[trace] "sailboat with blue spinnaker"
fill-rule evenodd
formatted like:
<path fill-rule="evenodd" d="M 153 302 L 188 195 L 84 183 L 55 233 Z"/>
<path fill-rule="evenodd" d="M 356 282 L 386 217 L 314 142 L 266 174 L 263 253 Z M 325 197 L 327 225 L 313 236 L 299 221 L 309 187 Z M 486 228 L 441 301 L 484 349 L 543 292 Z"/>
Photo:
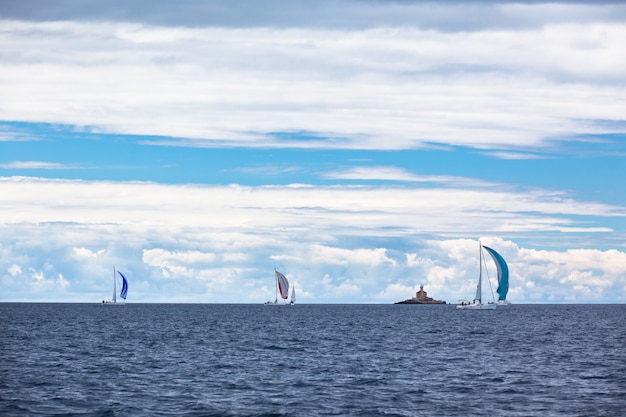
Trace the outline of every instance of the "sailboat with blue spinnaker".
<path fill-rule="evenodd" d="M 506 292 L 508 289 L 508 268 L 503 258 L 494 250 L 485 246 L 479 241 L 479 277 L 475 296 L 472 302 L 462 301 L 457 305 L 456 309 L 469 310 L 492 310 L 496 309 L 496 303 L 492 301 L 492 302 L 483 303 L 483 296 L 482 292 L 484 260 L 483 259 L 483 248 L 490 254 L 497 266 L 499 280 L 504 274 L 504 280 L 503 284 L 506 284 L 506 291 L 503 286 L 504 298 L 506 297 Z M 491 285 L 489 281 L 487 276 L 488 284 Z"/>
<path fill-rule="evenodd" d="M 113 295 L 112 300 L 103 300 L 102 303 L 108 305 L 123 305 L 127 297 L 128 289 L 128 281 L 122 272 L 118 271 L 113 266 Z M 119 296 L 123 301 L 117 302 L 117 277 L 116 272 L 120 276 L 122 281 L 121 286 L 121 290 Z"/>

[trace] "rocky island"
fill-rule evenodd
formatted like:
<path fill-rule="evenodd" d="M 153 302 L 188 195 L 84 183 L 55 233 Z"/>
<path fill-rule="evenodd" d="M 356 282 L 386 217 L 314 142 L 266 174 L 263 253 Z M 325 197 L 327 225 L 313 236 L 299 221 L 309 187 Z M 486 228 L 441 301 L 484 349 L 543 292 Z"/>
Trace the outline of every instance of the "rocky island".
<path fill-rule="evenodd" d="M 400 302 L 396 302 L 395 304 L 446 304 L 446 302 L 441 300 L 435 300 L 427 296 L 427 292 L 423 290 L 423 285 L 421 285 L 419 290 L 414 298 L 405 300 Z"/>

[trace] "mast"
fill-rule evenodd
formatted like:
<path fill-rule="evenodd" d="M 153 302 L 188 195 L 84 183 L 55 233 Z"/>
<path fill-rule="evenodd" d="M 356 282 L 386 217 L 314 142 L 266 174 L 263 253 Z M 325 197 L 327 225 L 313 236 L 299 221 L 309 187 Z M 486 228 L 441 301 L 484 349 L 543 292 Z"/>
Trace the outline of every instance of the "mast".
<path fill-rule="evenodd" d="M 482 245 L 480 241 L 479 242 L 479 277 L 476 294 L 475 299 L 474 301 L 478 300 L 479 304 L 483 303 L 482 302 L 481 298 L 482 292 Z"/>
<path fill-rule="evenodd" d="M 278 287 L 279 283 L 278 282 L 278 276 L 275 269 L 275 271 L 275 277 L 276 281 L 275 290 L 275 303 L 279 302 L 278 301 Z"/>
<path fill-rule="evenodd" d="M 112 299 L 113 303 L 116 303 L 116 286 L 115 267 L 113 267 L 113 279 L 114 283 L 113 292 L 113 297 Z"/>

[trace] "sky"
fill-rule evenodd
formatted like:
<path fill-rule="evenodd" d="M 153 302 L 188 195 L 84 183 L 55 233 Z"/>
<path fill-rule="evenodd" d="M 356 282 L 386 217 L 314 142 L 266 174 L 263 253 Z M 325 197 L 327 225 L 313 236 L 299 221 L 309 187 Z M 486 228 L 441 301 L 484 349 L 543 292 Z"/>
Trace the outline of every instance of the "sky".
<path fill-rule="evenodd" d="M 431 297 L 452 303 L 473 297 L 479 272 L 479 241 L 501 253 L 509 265 L 511 303 L 625 303 L 626 293 L 626 5 L 618 1 L 521 1 L 305 0 L 163 1 L 0 0 L 0 302 L 97 302 L 111 297 L 113 266 L 124 272 L 129 281 L 128 303 L 261 303 L 275 297 L 274 269 L 280 270 L 295 286 L 299 303 L 392 303 L 413 297 L 421 284 Z M 487 258 L 488 298 L 497 285 L 496 266 Z"/>

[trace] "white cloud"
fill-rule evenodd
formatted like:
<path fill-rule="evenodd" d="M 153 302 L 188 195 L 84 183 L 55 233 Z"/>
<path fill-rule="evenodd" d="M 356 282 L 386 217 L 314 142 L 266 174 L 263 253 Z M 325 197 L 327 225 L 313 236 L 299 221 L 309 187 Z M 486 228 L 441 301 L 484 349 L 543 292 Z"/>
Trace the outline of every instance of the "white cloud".
<path fill-rule="evenodd" d="M 82 248 L 74 247 L 73 250 L 75 255 L 79 257 L 91 258 L 95 258 L 104 254 L 105 250 L 103 249 L 95 251 L 86 248 Z"/>
<path fill-rule="evenodd" d="M 15 276 L 22 273 L 21 267 L 19 265 L 13 264 L 8 269 L 9 274 L 14 277 Z"/>
<path fill-rule="evenodd" d="M 4 164 L 0 164 L 0 168 L 9 169 L 67 169 L 71 167 L 63 164 L 53 162 L 35 161 L 14 161 L 9 163 Z"/>
<path fill-rule="evenodd" d="M 61 288 L 65 289 L 70 286 L 70 283 L 64 278 L 62 274 L 58 274 L 56 282 Z"/>
<path fill-rule="evenodd" d="M 501 159 L 510 160 L 522 160 L 539 159 L 543 159 L 547 157 L 541 154 L 526 152 L 520 152 L 498 151 L 495 152 L 489 152 L 484 154 L 491 156 Z"/>
<path fill-rule="evenodd" d="M 0 127 L 0 142 L 24 142 L 37 140 L 32 134 L 23 132 L 18 132 L 13 129 L 9 129 L 1 124 Z"/>
<path fill-rule="evenodd" d="M 40 270 L 35 270 L 31 268 L 30 271 L 30 280 L 28 283 L 34 293 L 50 293 L 46 295 L 55 294 L 62 294 L 67 290 L 71 283 L 65 279 L 62 274 L 56 274 L 56 277 L 50 276 L 47 275 L 46 271 Z"/>
<path fill-rule="evenodd" d="M 602 203 L 579 201 L 560 193 L 543 190 L 518 191 L 511 189 L 461 189 L 453 187 L 444 189 L 429 188 L 354 186 L 234 186 L 170 185 L 134 182 L 122 183 L 40 179 L 13 177 L 0 179 L 0 186 L 4 197 L 1 203 L 4 214 L 2 223 L 62 222 L 92 224 L 104 229 L 110 224 L 127 225 L 138 230 L 182 230 L 191 226 L 204 233 L 207 228 L 232 231 L 250 230 L 295 235 L 305 228 L 312 233 L 346 233 L 350 230 L 357 234 L 393 234 L 394 227 L 405 232 L 464 233 L 476 236 L 477 232 L 504 233 L 530 231 L 566 231 L 571 228 L 577 232 L 610 230 L 600 224 L 583 224 L 575 220 L 577 216 L 626 217 L 626 208 Z"/>
<path fill-rule="evenodd" d="M 317 245 L 313 244 L 308 248 L 309 252 L 306 258 L 299 260 L 303 263 L 308 262 L 322 262 L 340 265 L 347 267 L 357 264 L 364 264 L 371 268 L 384 263 L 395 264 L 394 260 L 387 257 L 386 250 L 381 248 L 371 249 L 349 249 L 335 248 L 322 245 Z"/>
<path fill-rule="evenodd" d="M 212 253 L 205 253 L 198 251 L 168 251 L 160 249 L 150 249 L 148 250 L 144 250 L 143 257 L 144 261 L 148 264 L 156 266 L 168 266 L 180 264 L 210 264 L 214 262 L 216 258 L 216 255 Z"/>
<path fill-rule="evenodd" d="M 624 208 L 573 200 L 558 194 L 548 199 L 545 192 L 480 190 L 356 187 L 270 186 L 266 187 L 169 185 L 15 178 L 1 178 L 0 187 L 3 235 L 0 239 L 0 265 L 3 300 L 49 301 L 98 301 L 109 295 L 112 265 L 125 272 L 131 282 L 130 300 L 137 302 L 262 302 L 274 296 L 272 269 L 279 268 L 297 285 L 300 302 L 393 302 L 412 297 L 417 285 L 424 285 L 430 296 L 451 302 L 471 296 L 476 284 L 478 259 L 476 236 L 485 236 L 482 242 L 499 250 L 508 261 L 511 272 L 510 298 L 515 302 L 581 301 L 624 301 L 626 253 L 616 248 L 535 250 L 497 236 L 516 236 L 523 242 L 527 235 L 516 231 L 520 224 L 530 224 L 523 230 L 534 230 L 534 236 L 563 236 L 555 231 L 576 223 L 576 215 L 624 216 Z M 495 279 L 495 270 L 491 264 L 490 278 Z"/>
<path fill-rule="evenodd" d="M 375 299 L 386 300 L 384 301 L 390 300 L 403 301 L 410 298 L 414 298 L 415 288 L 416 287 L 412 287 L 396 283 L 393 283 L 384 288 L 382 292 L 376 295 Z"/>
<path fill-rule="evenodd" d="M 4 20 L 0 34 L 4 47 L 0 83 L 3 93 L 2 119 L 89 126 L 100 131 L 191 138 L 177 143 L 186 146 L 238 146 L 392 149 L 417 148 L 428 142 L 514 150 L 545 144 L 551 138 L 568 136 L 571 132 L 613 133 L 609 126 L 590 126 L 584 119 L 624 120 L 626 89 L 621 81 L 626 69 L 622 38 L 626 37 L 626 25 L 613 23 L 549 24 L 523 30 L 506 29 L 471 32 L 441 32 L 408 27 L 357 29 L 196 28 L 162 27 L 119 23 L 25 22 Z M 320 139 L 301 140 L 275 136 L 273 132 L 315 132 Z"/>
<path fill-rule="evenodd" d="M 249 167 L 237 169 L 237 171 L 249 174 L 258 175 L 280 175 L 298 172 L 301 168 L 293 166 L 289 167 L 279 167 L 271 165 L 265 165 L 263 166 Z"/>
<path fill-rule="evenodd" d="M 483 187 L 491 185 L 484 181 L 476 179 L 456 176 L 436 175 L 418 175 L 406 170 L 391 166 L 361 166 L 359 167 L 352 167 L 345 169 L 328 172 L 323 174 L 323 178 L 343 180 L 373 180 L 396 181 L 423 183 L 432 183 L 462 187 L 475 187 L 479 186 Z M 490 184 L 494 186 L 497 184 Z"/>

